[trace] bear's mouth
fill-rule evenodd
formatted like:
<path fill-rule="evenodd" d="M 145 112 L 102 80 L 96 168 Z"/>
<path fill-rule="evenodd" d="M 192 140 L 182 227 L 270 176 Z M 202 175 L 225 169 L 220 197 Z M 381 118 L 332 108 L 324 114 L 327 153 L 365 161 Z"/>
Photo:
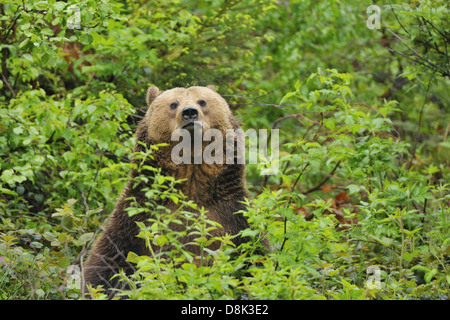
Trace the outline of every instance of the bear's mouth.
<path fill-rule="evenodd" d="M 203 128 L 201 121 L 192 121 L 194 122 L 190 122 L 182 126 L 182 129 L 186 129 L 192 131 L 190 130 L 199 129 Z"/>
<path fill-rule="evenodd" d="M 194 128 L 194 124 L 195 126 L 194 122 L 189 122 L 191 123 L 188 123 L 181 128 L 185 129 L 189 129 Z"/>

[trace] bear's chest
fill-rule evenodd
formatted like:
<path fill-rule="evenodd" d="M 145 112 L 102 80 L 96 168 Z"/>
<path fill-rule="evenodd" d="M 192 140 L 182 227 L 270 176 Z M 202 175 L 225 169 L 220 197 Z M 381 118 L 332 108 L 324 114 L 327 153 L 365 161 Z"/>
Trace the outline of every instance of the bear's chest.
<path fill-rule="evenodd" d="M 188 199 L 193 201 L 200 206 L 207 207 L 214 206 L 220 199 L 220 195 L 217 194 L 219 180 L 218 179 L 220 168 L 216 165 L 201 164 L 201 165 L 192 164 L 177 167 L 173 175 L 177 180 L 182 179 L 183 181 L 178 187 Z"/>

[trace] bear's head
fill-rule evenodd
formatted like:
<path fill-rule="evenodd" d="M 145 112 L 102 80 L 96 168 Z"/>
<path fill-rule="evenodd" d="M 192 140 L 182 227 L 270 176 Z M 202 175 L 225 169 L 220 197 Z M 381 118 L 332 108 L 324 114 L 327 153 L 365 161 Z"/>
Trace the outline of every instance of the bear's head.
<path fill-rule="evenodd" d="M 190 131 L 201 129 L 205 131 L 212 128 L 220 130 L 225 135 L 227 129 L 235 129 L 239 128 L 239 124 L 233 115 L 227 103 L 223 97 L 215 91 L 214 86 L 205 86 L 207 87 L 194 86 L 186 88 L 175 88 L 165 91 L 160 91 L 157 87 L 153 86 L 147 90 L 147 103 L 149 107 L 144 119 L 147 126 L 148 138 L 154 143 L 170 143 L 172 133 L 178 129 L 186 129 Z"/>

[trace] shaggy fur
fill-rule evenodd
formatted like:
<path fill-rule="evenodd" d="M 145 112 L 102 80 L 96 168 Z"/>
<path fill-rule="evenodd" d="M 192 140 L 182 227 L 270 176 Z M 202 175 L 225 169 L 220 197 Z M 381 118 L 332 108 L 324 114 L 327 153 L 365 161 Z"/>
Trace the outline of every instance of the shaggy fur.
<path fill-rule="evenodd" d="M 145 164 L 157 168 L 161 168 L 164 175 L 187 180 L 178 186 L 188 198 L 207 210 L 207 217 L 221 224 L 224 228 L 213 231 L 215 236 L 227 233 L 234 235 L 248 227 L 247 219 L 241 214 L 234 213 L 246 207 L 241 203 L 247 196 L 245 185 L 245 166 L 241 164 L 184 164 L 176 165 L 170 160 L 171 149 L 174 144 L 170 139 L 172 132 L 178 128 L 182 122 L 181 112 L 185 106 L 195 106 L 199 112 L 199 118 L 203 123 L 203 130 L 214 128 L 221 130 L 225 135 L 225 129 L 239 129 L 239 124 L 232 114 L 226 102 L 215 90 L 213 86 L 203 87 L 176 88 L 161 93 L 157 87 L 150 87 L 147 94 L 148 111 L 138 127 L 136 134 L 138 140 L 147 146 L 164 142 L 169 143 L 169 147 L 162 147 L 153 154 L 154 159 L 147 159 Z M 107 226 L 96 243 L 86 263 L 84 276 L 86 281 L 94 287 L 101 285 L 108 289 L 119 288 L 119 281 L 109 279 L 121 269 L 128 273 L 133 272 L 133 265 L 126 261 L 127 254 L 131 251 L 139 255 L 149 254 L 149 250 L 145 246 L 144 241 L 136 236 L 140 231 L 136 223 L 138 221 L 145 223 L 149 217 L 145 214 L 140 214 L 130 217 L 125 209 L 130 205 L 129 197 L 134 197 L 139 204 L 144 204 L 147 199 L 141 190 L 147 186 L 143 184 L 133 188 L 133 178 L 142 173 L 132 169 L 131 178 L 118 201 Z M 158 203 L 172 210 L 176 210 L 177 205 L 167 199 Z M 193 253 L 199 255 L 198 247 L 190 246 L 186 248 Z M 148 186 L 152 184 L 152 171 L 143 172 L 149 177 Z M 236 237 L 233 242 L 237 245 L 248 239 Z M 137 143 L 134 151 L 143 151 L 145 147 Z M 204 100 L 207 105 L 203 107 L 199 106 L 199 100 Z M 174 102 L 178 102 L 176 110 L 169 107 Z M 218 248 L 218 244 L 212 244 L 210 249 L 214 250 Z M 190 239 L 184 239 L 185 244 Z M 110 290 L 110 296 L 115 294 Z"/>

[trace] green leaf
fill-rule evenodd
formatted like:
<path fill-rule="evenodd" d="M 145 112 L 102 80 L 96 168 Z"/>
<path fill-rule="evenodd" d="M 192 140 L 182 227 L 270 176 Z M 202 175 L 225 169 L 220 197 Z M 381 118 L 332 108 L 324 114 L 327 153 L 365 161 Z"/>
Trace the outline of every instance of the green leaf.
<path fill-rule="evenodd" d="M 129 251 L 127 257 L 126 261 L 127 260 L 129 262 L 137 264 L 139 261 L 140 260 L 138 255 L 135 253 L 131 251 Z"/>
<path fill-rule="evenodd" d="M 178 196 L 174 194 L 169 194 L 168 198 L 169 197 L 175 204 L 178 204 L 179 200 Z"/>
<path fill-rule="evenodd" d="M 44 28 L 46 29 L 42 29 L 41 32 L 40 30 L 41 34 L 48 36 L 53 36 L 54 34 L 53 30 L 49 28 Z"/>
<path fill-rule="evenodd" d="M 0 193 L 7 194 L 15 196 L 18 196 L 18 194 L 14 191 L 4 188 L 0 187 Z"/>
<path fill-rule="evenodd" d="M 28 45 L 29 41 L 30 43 L 30 38 L 27 37 L 26 39 L 22 41 L 19 45 L 19 49 L 21 49 Z"/>
<path fill-rule="evenodd" d="M 334 130 L 335 126 L 335 120 L 331 118 L 328 118 L 323 121 L 324 126 L 330 130 Z"/>
<path fill-rule="evenodd" d="M 97 109 L 98 108 L 94 105 L 91 104 L 87 106 L 87 110 L 90 115 L 92 115 Z"/>
<path fill-rule="evenodd" d="M 281 105 L 287 100 L 296 94 L 294 93 L 296 92 L 289 92 L 283 96 L 279 103 Z"/>
<path fill-rule="evenodd" d="M 386 247 L 389 247 L 394 241 L 394 239 L 385 237 L 382 237 L 381 239 L 375 236 L 371 235 L 370 236 L 371 238 L 375 240 L 381 244 Z"/>
<path fill-rule="evenodd" d="M 346 290 L 351 290 L 357 287 L 354 285 L 353 285 L 347 281 L 343 278 L 341 278 L 341 281 L 344 286 L 344 288 L 348 289 Z"/>
<path fill-rule="evenodd" d="M 23 128 L 21 127 L 15 127 L 13 130 L 14 133 L 18 135 L 22 134 L 23 132 Z"/>
<path fill-rule="evenodd" d="M 167 237 L 163 235 L 158 235 L 160 236 L 155 236 L 156 239 L 154 239 L 154 243 L 158 246 L 164 246 L 167 242 L 168 241 Z"/>
<path fill-rule="evenodd" d="M 432 269 L 432 270 L 426 273 L 424 277 L 424 279 L 426 283 L 430 283 L 434 277 L 438 274 L 438 270 L 436 269 Z"/>
<path fill-rule="evenodd" d="M 157 180 L 158 184 L 161 185 L 166 181 L 166 178 L 165 177 L 160 175 Z"/>
<path fill-rule="evenodd" d="M 48 231 L 47 231 L 45 232 L 44 232 L 43 236 L 46 240 L 51 241 L 55 241 L 57 238 L 53 235 L 54 234 Z"/>
<path fill-rule="evenodd" d="M 93 233 L 86 233 L 82 235 L 81 235 L 79 239 L 78 240 L 74 240 L 74 244 L 77 246 L 79 246 L 83 245 L 88 242 L 88 241 L 92 239 Z"/>
<path fill-rule="evenodd" d="M 431 271 L 430 269 L 424 266 L 420 265 L 415 265 L 417 266 L 413 266 L 411 269 L 411 271 L 429 272 Z"/>
<path fill-rule="evenodd" d="M 197 269 L 195 265 L 196 264 L 188 263 L 183 263 L 181 266 L 183 270 L 184 270 L 188 271 L 193 272 Z"/>
<path fill-rule="evenodd" d="M 350 191 L 347 193 L 351 194 L 358 193 L 362 188 L 363 190 L 363 188 L 357 185 L 351 184 L 347 186 L 348 191 Z"/>
<path fill-rule="evenodd" d="M 11 184 L 13 183 L 12 178 L 14 174 L 14 170 L 10 169 L 8 169 L 3 171 L 1 177 L 0 175 L 1 180 L 9 184 Z"/>

